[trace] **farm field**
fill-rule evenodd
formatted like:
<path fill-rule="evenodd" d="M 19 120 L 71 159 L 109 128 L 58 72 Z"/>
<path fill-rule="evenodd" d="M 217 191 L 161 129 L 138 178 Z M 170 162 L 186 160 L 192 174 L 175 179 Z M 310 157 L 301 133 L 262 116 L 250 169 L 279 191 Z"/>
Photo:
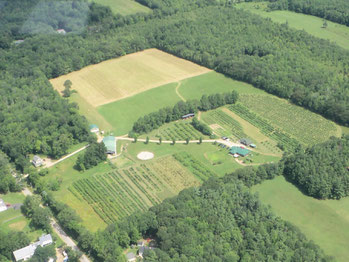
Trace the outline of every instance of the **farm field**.
<path fill-rule="evenodd" d="M 150 139 L 156 139 L 160 137 L 164 140 L 171 140 L 175 139 L 176 141 L 180 140 L 184 140 L 188 138 L 191 140 L 198 140 L 201 136 L 203 140 L 204 139 L 208 139 L 208 137 L 203 135 L 203 134 L 195 129 L 191 124 L 191 119 L 187 120 L 179 120 L 171 123 L 167 123 L 159 128 L 146 135 L 145 135 L 140 136 L 140 138 L 144 138 L 148 136 L 149 136 Z"/>
<path fill-rule="evenodd" d="M 107 224 L 132 214 L 137 211 L 145 211 L 150 207 L 159 203 L 166 198 L 174 196 L 185 188 L 199 185 L 200 181 L 196 178 L 190 172 L 171 156 L 165 156 L 154 161 L 150 161 L 121 170 L 115 170 L 106 174 L 93 176 L 93 177 L 75 181 L 70 189 L 73 194 L 79 198 L 83 198 Z"/>
<path fill-rule="evenodd" d="M 103 118 L 110 123 L 113 128 L 112 130 L 115 135 L 124 135 L 128 133 L 132 128 L 133 124 L 138 118 L 147 114 L 158 110 L 161 108 L 168 106 L 172 106 L 180 100 L 176 93 L 176 83 L 171 83 L 163 86 L 146 91 L 131 97 L 127 98 L 111 103 L 102 106 L 98 108 L 98 111 Z"/>
<path fill-rule="evenodd" d="M 149 13 L 152 10 L 145 6 L 144 6 L 133 0 L 93 0 L 93 2 L 95 2 L 101 5 L 108 6 L 110 7 L 114 14 L 128 15 L 143 12 Z"/>
<path fill-rule="evenodd" d="M 186 78 L 191 77 L 209 72 L 210 70 L 183 59 L 181 59 L 156 49 L 149 49 L 144 51 L 131 54 L 118 58 L 105 61 L 96 65 L 88 66 L 80 70 L 51 80 L 51 84 L 61 93 L 64 88 L 63 83 L 69 79 L 72 83 L 72 89 L 76 90 L 83 99 L 93 107 L 97 107 L 118 100 L 135 95 L 144 91 L 163 85 L 179 81 Z"/>
<path fill-rule="evenodd" d="M 312 35 L 316 37 L 328 40 L 335 43 L 345 49 L 349 49 L 349 28 L 344 25 L 338 24 L 330 21 L 326 21 L 328 25 L 327 29 L 322 27 L 324 19 L 313 16 L 297 13 L 289 11 L 274 11 L 270 12 L 266 11 L 267 3 L 261 3 L 241 3 L 236 5 L 237 8 L 241 8 L 250 11 L 263 17 L 269 18 L 273 21 L 279 23 L 283 23 L 287 22 L 290 28 L 291 27 L 299 30 L 303 30 Z"/>
<path fill-rule="evenodd" d="M 275 214 L 297 226 L 307 237 L 324 249 L 325 253 L 334 257 L 338 261 L 344 262 L 348 260 L 349 254 L 349 250 L 347 244 L 349 237 L 349 197 L 339 200 L 318 200 L 304 195 L 294 186 L 282 177 L 278 177 L 274 179 L 253 187 L 252 191 L 258 193 L 261 200 L 264 204 L 270 205 Z"/>

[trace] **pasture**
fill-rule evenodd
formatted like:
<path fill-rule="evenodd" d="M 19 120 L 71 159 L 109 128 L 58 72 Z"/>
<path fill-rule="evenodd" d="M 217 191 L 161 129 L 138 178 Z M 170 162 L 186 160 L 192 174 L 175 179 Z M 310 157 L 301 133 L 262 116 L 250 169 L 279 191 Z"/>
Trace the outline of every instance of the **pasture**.
<path fill-rule="evenodd" d="M 148 13 L 152 10 L 145 6 L 140 4 L 137 2 L 133 0 L 94 0 L 92 1 L 101 5 L 108 6 L 109 6 L 113 12 L 114 13 L 116 14 L 127 15 L 144 12 L 142 13 Z"/>
<path fill-rule="evenodd" d="M 322 248 L 326 254 L 335 257 L 336 261 L 340 261 L 344 262 L 348 260 L 349 254 L 349 250 L 347 244 L 349 237 L 349 197 L 339 200 L 318 200 L 304 195 L 293 185 L 285 180 L 284 177 L 278 177 L 274 179 L 253 187 L 252 191 L 258 193 L 261 200 L 264 204 L 270 205 L 275 214 L 297 226 L 306 236 L 308 239 L 312 240 Z"/>
<path fill-rule="evenodd" d="M 210 70 L 185 60 L 155 49 L 149 49 L 144 51 L 105 61 L 96 65 L 88 66 L 80 70 L 51 80 L 53 87 L 61 93 L 64 88 L 63 83 L 69 79 L 72 83 L 72 89 L 76 90 L 83 99 L 92 106 L 96 107 L 129 97 L 153 88 L 182 80 L 186 78 L 191 77 L 209 72 Z"/>
<path fill-rule="evenodd" d="M 344 25 L 338 24 L 330 21 L 326 21 L 328 25 L 327 28 L 323 28 L 324 19 L 309 15 L 287 11 L 271 11 L 273 12 L 266 11 L 267 3 L 241 3 L 236 5 L 237 8 L 241 8 L 252 12 L 266 18 L 269 18 L 273 21 L 279 23 L 288 23 L 289 27 L 291 27 L 299 30 L 303 30 L 312 35 L 316 37 L 328 40 L 335 43 L 345 49 L 349 49 L 349 28 Z"/>

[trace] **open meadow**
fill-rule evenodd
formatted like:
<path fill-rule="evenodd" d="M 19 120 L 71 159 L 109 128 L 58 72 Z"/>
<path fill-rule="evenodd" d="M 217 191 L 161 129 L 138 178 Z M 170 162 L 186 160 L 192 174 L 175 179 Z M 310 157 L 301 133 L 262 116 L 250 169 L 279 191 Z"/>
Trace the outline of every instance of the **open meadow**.
<path fill-rule="evenodd" d="M 306 196 L 296 187 L 287 181 L 281 176 L 272 180 L 266 181 L 259 185 L 253 187 L 252 191 L 258 193 L 262 203 L 270 205 L 275 214 L 297 226 L 306 236 L 317 244 L 329 255 L 335 257 L 336 261 L 348 262 L 349 252 L 347 245 L 349 237 L 349 198 L 347 197 L 340 200 L 317 200 L 311 197 Z"/>
<path fill-rule="evenodd" d="M 51 84 L 60 92 L 64 89 L 63 83 L 68 79 L 72 82 L 72 89 L 76 90 L 81 97 L 88 103 L 94 107 L 96 107 L 129 97 L 153 88 L 170 83 L 176 82 L 186 78 L 191 77 L 209 72 L 210 70 L 183 59 L 181 59 L 156 49 L 149 49 L 144 51 L 105 61 L 96 65 L 88 66 L 80 70 L 51 80 Z"/>
<path fill-rule="evenodd" d="M 110 7 L 114 14 L 128 15 L 142 12 L 144 13 L 148 13 L 152 10 L 145 6 L 140 4 L 137 2 L 133 0 L 93 0 L 93 2 L 95 2 L 101 5 L 108 6 Z"/>
<path fill-rule="evenodd" d="M 344 25 L 339 24 L 326 20 L 328 26 L 325 28 L 323 28 L 324 19 L 317 17 L 289 11 L 267 11 L 267 3 L 263 2 L 259 3 L 241 3 L 236 5 L 237 8 L 248 10 L 265 18 L 269 18 L 273 21 L 279 23 L 285 23 L 287 22 L 290 27 L 300 30 L 303 30 L 312 35 L 316 37 L 328 40 L 335 43 L 345 49 L 349 49 L 349 28 Z"/>

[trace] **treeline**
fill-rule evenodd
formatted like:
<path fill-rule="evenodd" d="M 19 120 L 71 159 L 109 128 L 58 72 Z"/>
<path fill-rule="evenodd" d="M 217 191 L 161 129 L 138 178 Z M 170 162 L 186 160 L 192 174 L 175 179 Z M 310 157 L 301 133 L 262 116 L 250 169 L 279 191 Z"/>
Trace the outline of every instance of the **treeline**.
<path fill-rule="evenodd" d="M 27 196 L 25 199 L 21 208 L 22 213 L 29 219 L 30 219 L 30 226 L 34 227 L 36 229 L 40 229 L 45 231 L 50 234 L 51 230 L 50 219 L 51 215 L 48 209 L 40 206 L 40 198 L 37 196 Z"/>
<path fill-rule="evenodd" d="M 99 143 L 95 142 L 92 142 L 87 148 L 84 153 L 85 154 L 80 154 L 77 159 L 75 166 L 78 170 L 83 171 L 92 168 L 93 166 L 97 166 L 99 163 L 107 160 L 106 150 L 107 152 L 107 150 L 103 142 Z"/>
<path fill-rule="evenodd" d="M 269 208 L 260 203 L 256 195 L 252 195 L 247 187 L 233 177 L 223 179 L 211 178 L 200 187 L 187 189 L 181 192 L 177 197 L 166 200 L 162 203 L 151 208 L 148 212 L 141 214 L 136 214 L 117 224 L 110 225 L 103 234 L 103 239 L 112 241 L 117 248 L 118 242 L 117 237 L 121 229 L 126 231 L 131 243 L 134 243 L 131 236 L 140 234 L 144 237 L 150 237 L 156 239 L 158 247 L 145 253 L 145 261 L 266 261 L 270 259 L 277 261 L 334 261 L 330 258 L 325 256 L 318 246 L 306 239 L 304 235 L 295 227 L 272 214 Z M 109 248 L 110 242 L 104 241 L 104 248 Z"/>
<path fill-rule="evenodd" d="M 321 199 L 339 199 L 349 195 L 349 135 L 342 138 L 332 138 L 328 141 L 314 146 L 305 150 L 299 150 L 299 152 L 285 158 L 284 161 L 285 167 L 284 172 L 284 176 L 303 190 L 306 195 Z"/>
<path fill-rule="evenodd" d="M 271 3 L 267 6 L 272 10 L 288 10 L 296 12 L 315 16 L 329 20 L 338 23 L 349 26 L 349 1 L 345 0 L 335 0 L 337 1 L 329 0 L 269 0 Z"/>
<path fill-rule="evenodd" d="M 20 185 L 18 184 L 17 183 L 16 179 L 12 176 L 12 172 L 10 164 L 6 155 L 1 151 L 0 152 L 0 193 L 5 194 L 11 191 L 11 192 L 20 191 L 21 189 Z"/>
<path fill-rule="evenodd" d="M 202 122 L 201 122 L 195 117 L 192 121 L 191 123 L 193 127 L 203 134 L 209 136 L 213 135 L 212 134 L 212 131 L 208 125 Z"/>
<path fill-rule="evenodd" d="M 280 25 L 247 12 L 227 7 L 207 7 L 194 10 L 189 13 L 178 13 L 161 21 L 163 25 L 156 32 L 151 41 L 154 46 L 178 56 L 208 67 L 238 80 L 244 81 L 268 92 L 290 100 L 294 103 L 309 109 L 346 126 L 349 122 L 349 98 L 348 94 L 349 82 L 346 72 L 349 64 L 349 52 L 340 48 L 326 40 L 321 40 L 311 36 L 303 31 L 293 30 L 285 24 Z"/>
<path fill-rule="evenodd" d="M 184 115 L 192 113 L 196 113 L 198 110 L 205 111 L 211 110 L 227 104 L 234 104 L 238 98 L 238 94 L 235 90 L 229 93 L 209 95 L 203 95 L 200 100 L 189 100 L 185 102 L 183 101 L 178 102 L 173 108 L 169 107 L 163 108 L 156 112 L 154 112 L 139 118 L 134 124 L 131 132 L 130 133 L 130 137 L 134 136 L 134 133 L 140 134 L 147 133 L 157 128 L 166 123 L 180 119 Z"/>

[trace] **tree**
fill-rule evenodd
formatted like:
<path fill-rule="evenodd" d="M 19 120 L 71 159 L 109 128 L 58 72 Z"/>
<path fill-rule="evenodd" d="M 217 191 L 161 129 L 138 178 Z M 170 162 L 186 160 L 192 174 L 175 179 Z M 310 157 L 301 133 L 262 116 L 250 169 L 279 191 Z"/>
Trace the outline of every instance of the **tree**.
<path fill-rule="evenodd" d="M 138 138 L 136 134 L 134 137 L 134 143 L 137 143 Z"/>
<path fill-rule="evenodd" d="M 186 138 L 186 143 L 188 146 L 189 142 L 189 138 Z"/>
<path fill-rule="evenodd" d="M 64 85 L 65 88 L 64 89 L 62 92 L 63 93 L 63 97 L 70 97 L 71 93 L 71 89 L 72 83 L 69 79 L 65 81 L 63 85 Z"/>
<path fill-rule="evenodd" d="M 172 145 L 175 145 L 176 141 L 176 139 L 174 137 L 172 140 Z"/>
<path fill-rule="evenodd" d="M 36 228 L 42 229 L 48 233 L 51 232 L 50 219 L 51 215 L 48 209 L 47 208 L 37 207 L 34 211 L 32 216 L 31 225 Z"/>
<path fill-rule="evenodd" d="M 33 256 L 29 261 L 32 262 L 46 262 L 50 258 L 56 259 L 56 253 L 55 248 L 53 244 L 43 247 L 39 246 L 37 247 Z"/>
<path fill-rule="evenodd" d="M 327 28 L 328 26 L 328 24 L 326 20 L 323 20 L 323 23 L 322 28 Z"/>
<path fill-rule="evenodd" d="M 99 143 L 95 142 L 93 142 L 88 146 L 83 155 L 79 155 L 78 159 L 77 159 L 75 167 L 79 170 L 84 171 L 82 170 L 88 169 L 94 166 L 96 166 L 101 162 L 106 160 L 107 158 L 106 151 L 107 151 L 105 146 L 103 142 Z"/>
<path fill-rule="evenodd" d="M 162 137 L 160 135 L 159 140 L 159 144 L 162 144 Z"/>
<path fill-rule="evenodd" d="M 146 139 L 145 144 L 148 144 L 149 142 L 149 136 L 147 136 Z"/>
<path fill-rule="evenodd" d="M 200 137 L 199 140 L 199 144 L 203 143 L 202 142 L 202 137 Z"/>

